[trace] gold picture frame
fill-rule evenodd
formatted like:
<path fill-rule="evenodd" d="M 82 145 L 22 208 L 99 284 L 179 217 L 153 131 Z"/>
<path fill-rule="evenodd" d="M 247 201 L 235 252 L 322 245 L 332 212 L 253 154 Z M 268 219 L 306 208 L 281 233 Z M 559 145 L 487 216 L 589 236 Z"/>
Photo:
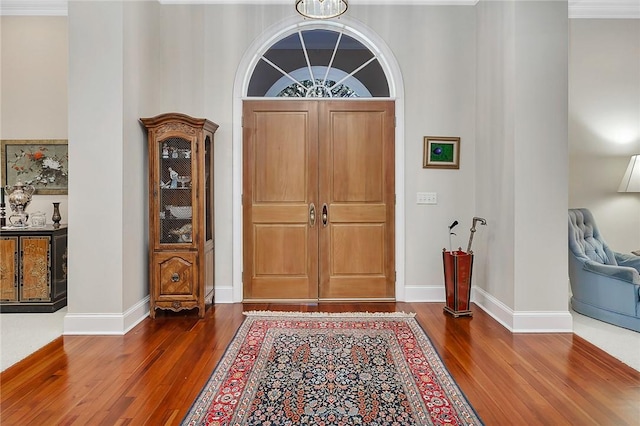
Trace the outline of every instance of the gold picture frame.
<path fill-rule="evenodd" d="M 460 137 L 445 137 L 425 136 L 423 144 L 423 168 L 455 169 L 459 169 L 460 153 Z"/>
<path fill-rule="evenodd" d="M 35 194 L 68 194 L 68 140 L 53 140 L 0 140 L 0 147 L 2 160 L 1 181 L 2 187 L 8 185 L 13 186 L 17 181 L 35 186 Z"/>

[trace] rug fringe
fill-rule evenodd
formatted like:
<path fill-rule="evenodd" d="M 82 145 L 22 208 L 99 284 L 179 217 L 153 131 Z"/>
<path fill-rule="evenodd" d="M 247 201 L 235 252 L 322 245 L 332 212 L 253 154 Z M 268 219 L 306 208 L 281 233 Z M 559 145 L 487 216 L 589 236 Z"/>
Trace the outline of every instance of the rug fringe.
<path fill-rule="evenodd" d="M 316 318 L 321 317 L 338 317 L 355 318 L 359 317 L 386 318 L 413 318 L 416 314 L 412 312 L 407 313 L 403 312 L 324 312 L 307 312 L 285 311 L 246 311 L 242 313 L 246 316 L 255 316 L 278 317 L 284 316 L 288 317 L 303 316 L 307 316 Z"/>

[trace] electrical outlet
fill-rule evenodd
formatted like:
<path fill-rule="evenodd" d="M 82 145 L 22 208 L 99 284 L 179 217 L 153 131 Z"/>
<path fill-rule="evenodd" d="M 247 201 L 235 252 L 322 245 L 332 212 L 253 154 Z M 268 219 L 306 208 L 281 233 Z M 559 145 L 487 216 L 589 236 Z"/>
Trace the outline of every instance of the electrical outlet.
<path fill-rule="evenodd" d="M 417 195 L 417 204 L 437 204 L 437 193 L 433 192 L 418 192 Z"/>

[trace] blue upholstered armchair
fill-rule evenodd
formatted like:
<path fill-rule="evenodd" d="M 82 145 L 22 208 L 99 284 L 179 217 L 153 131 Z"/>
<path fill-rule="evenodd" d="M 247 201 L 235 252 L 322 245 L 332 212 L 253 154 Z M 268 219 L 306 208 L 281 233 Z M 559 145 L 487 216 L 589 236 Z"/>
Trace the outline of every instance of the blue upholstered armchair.
<path fill-rule="evenodd" d="M 576 312 L 606 322 L 640 332 L 640 256 L 613 252 L 603 239 L 589 210 L 583 208 L 579 209 L 569 209 L 568 232 L 569 256 L 569 275 L 572 292 L 571 305 Z"/>

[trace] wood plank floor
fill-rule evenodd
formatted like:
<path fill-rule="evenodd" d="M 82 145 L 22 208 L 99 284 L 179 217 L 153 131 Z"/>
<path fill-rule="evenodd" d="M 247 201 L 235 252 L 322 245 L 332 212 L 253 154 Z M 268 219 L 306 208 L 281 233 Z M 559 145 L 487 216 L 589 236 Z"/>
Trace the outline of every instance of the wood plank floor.
<path fill-rule="evenodd" d="M 0 374 L 0 422 L 2 426 L 21 425 L 178 425 L 218 362 L 243 319 L 244 310 L 344 311 L 394 311 L 415 312 L 418 321 L 430 337 L 449 370 L 486 425 L 640 425 L 640 374 L 574 334 L 512 334 L 481 310 L 473 306 L 474 316 L 455 319 L 443 312 L 441 303 L 405 303 L 309 305 L 227 304 L 210 306 L 203 321 L 194 313 L 158 313 L 156 320 L 146 319 L 125 336 L 64 336 Z"/>

